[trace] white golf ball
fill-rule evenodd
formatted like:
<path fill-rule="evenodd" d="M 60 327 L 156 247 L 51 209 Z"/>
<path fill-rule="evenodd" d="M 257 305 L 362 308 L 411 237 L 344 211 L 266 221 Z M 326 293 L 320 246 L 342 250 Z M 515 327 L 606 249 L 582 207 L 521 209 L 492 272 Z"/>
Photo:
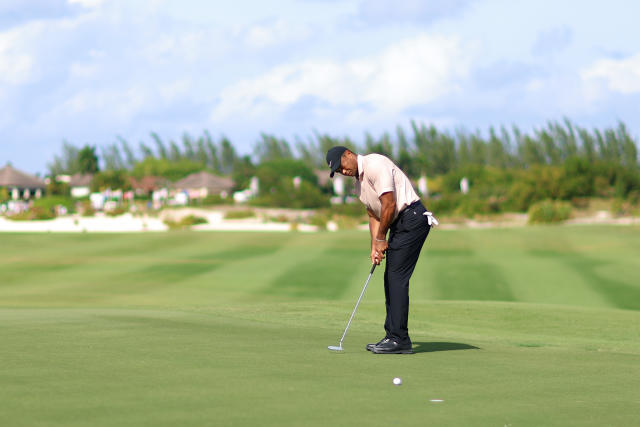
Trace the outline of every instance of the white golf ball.
<path fill-rule="evenodd" d="M 393 384 L 397 386 L 402 385 L 402 379 L 398 377 L 395 377 L 393 380 Z"/>

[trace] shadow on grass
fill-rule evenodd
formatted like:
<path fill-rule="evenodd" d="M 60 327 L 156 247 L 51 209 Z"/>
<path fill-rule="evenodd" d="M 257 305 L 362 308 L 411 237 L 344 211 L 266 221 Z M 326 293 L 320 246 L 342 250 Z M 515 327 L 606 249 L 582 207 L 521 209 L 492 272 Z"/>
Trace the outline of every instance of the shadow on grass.
<path fill-rule="evenodd" d="M 478 349 L 480 348 L 470 345 L 461 343 L 441 342 L 413 342 L 413 352 L 416 353 L 433 352 L 442 351 L 463 350 L 467 350 Z"/>

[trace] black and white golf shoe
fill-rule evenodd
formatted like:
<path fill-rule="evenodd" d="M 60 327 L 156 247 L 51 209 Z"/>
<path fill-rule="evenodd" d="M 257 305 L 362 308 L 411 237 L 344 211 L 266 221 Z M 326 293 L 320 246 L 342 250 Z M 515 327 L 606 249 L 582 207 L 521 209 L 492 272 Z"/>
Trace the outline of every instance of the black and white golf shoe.
<path fill-rule="evenodd" d="M 388 338 L 384 338 L 379 341 L 380 342 L 374 343 L 370 343 L 366 345 L 366 350 L 368 351 L 372 351 L 373 348 L 389 340 Z"/>
<path fill-rule="evenodd" d="M 379 354 L 411 354 L 413 353 L 411 344 L 401 344 L 392 340 L 388 339 L 375 346 L 371 349 L 372 353 Z"/>

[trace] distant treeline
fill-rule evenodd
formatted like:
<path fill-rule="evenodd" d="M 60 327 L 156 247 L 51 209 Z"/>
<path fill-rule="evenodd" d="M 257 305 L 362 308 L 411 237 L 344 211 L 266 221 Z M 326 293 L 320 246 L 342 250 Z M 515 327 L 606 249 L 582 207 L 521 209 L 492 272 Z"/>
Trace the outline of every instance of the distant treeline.
<path fill-rule="evenodd" d="M 517 126 L 496 128 L 491 126 L 486 133 L 459 130 L 452 132 L 412 121 L 409 131 L 399 126 L 393 132 L 375 136 L 367 133 L 360 144 L 348 137 L 337 137 L 316 132 L 308 138 L 291 141 L 263 133 L 255 144 L 251 155 L 240 155 L 230 140 L 224 136 L 216 140 L 206 131 L 195 137 L 185 133 L 179 141 L 164 140 L 156 133 L 150 133 L 150 142 L 141 142 L 135 147 L 123 138 L 100 148 L 89 146 L 80 149 L 65 141 L 62 156 L 57 156 L 49 166 L 51 175 L 98 170 L 98 163 L 105 172 L 121 171 L 133 176 L 155 175 L 177 180 L 195 171 L 206 169 L 216 174 L 232 176 L 238 188 L 244 188 L 250 175 L 258 174 L 262 166 L 283 165 L 282 174 L 306 168 L 311 169 L 326 168 L 325 153 L 333 145 L 343 145 L 361 154 L 376 152 L 390 156 L 413 180 L 423 175 L 429 178 L 430 190 L 445 210 L 460 209 L 464 201 L 475 199 L 486 204 L 480 211 L 524 210 L 535 201 L 546 199 L 571 199 L 590 196 L 636 198 L 640 188 L 638 145 L 622 121 L 612 128 L 588 129 L 564 120 L 551 122 L 529 133 L 521 131 Z M 470 180 L 472 190 L 466 199 L 459 199 L 459 181 L 464 175 Z M 88 170 L 86 158 L 95 158 L 95 163 Z M 313 178 L 312 173 L 301 174 Z"/>

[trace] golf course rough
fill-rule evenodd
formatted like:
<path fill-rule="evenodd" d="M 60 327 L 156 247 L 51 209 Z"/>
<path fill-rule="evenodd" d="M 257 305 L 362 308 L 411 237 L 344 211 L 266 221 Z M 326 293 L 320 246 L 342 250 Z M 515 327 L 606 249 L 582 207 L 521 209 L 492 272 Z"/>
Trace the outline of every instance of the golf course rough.
<path fill-rule="evenodd" d="M 0 421 L 7 426 L 58 425 L 98 426 L 183 425 L 327 425 L 386 425 L 402 413 L 402 425 L 637 425 L 640 412 L 640 233 L 639 227 L 537 227 L 517 229 L 434 231 L 428 239 L 411 282 L 410 330 L 416 355 L 372 355 L 364 346 L 381 338 L 384 315 L 383 270 L 376 271 L 345 340 L 343 353 L 326 350 L 337 343 L 369 270 L 367 233 L 211 233 L 181 232 L 161 234 L 3 234 L 0 254 Z M 402 378 L 402 387 L 393 386 L 393 377 Z"/>

